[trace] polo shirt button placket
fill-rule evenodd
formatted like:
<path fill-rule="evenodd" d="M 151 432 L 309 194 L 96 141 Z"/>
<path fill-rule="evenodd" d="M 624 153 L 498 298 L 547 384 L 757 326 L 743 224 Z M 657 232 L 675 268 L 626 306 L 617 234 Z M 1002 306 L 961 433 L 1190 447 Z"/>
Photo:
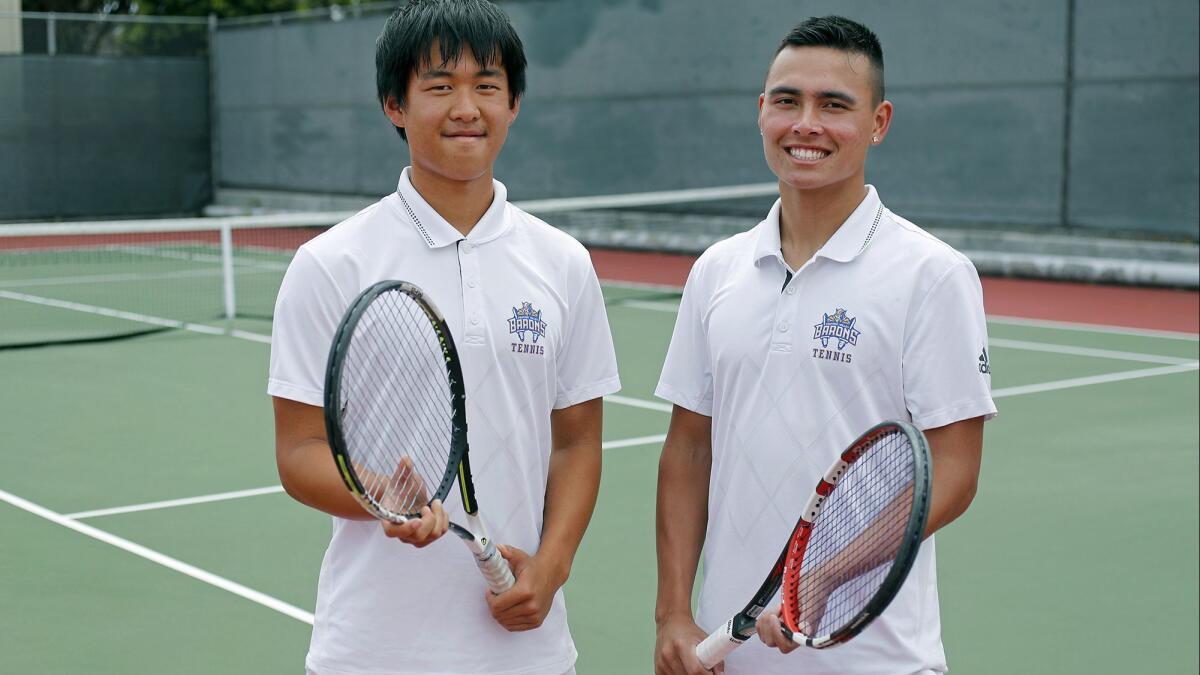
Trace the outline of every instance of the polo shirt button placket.
<path fill-rule="evenodd" d="M 486 308 L 480 282 L 479 247 L 465 240 L 460 242 L 458 248 L 464 316 L 464 344 L 477 346 L 485 344 L 486 332 L 484 318 L 486 314 Z"/>
<path fill-rule="evenodd" d="M 793 276 L 789 281 L 787 287 L 777 296 L 774 329 L 772 333 L 772 339 L 770 348 L 771 352 L 777 352 L 790 353 L 793 348 L 793 335 L 790 317 L 793 313 L 794 298 L 799 280 Z"/>

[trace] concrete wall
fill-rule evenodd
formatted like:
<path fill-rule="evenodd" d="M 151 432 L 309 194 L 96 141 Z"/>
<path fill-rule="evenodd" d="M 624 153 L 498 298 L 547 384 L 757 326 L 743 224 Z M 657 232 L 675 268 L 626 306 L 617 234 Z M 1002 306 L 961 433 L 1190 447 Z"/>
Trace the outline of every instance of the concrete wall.
<path fill-rule="evenodd" d="M 892 134 L 870 159 L 868 176 L 893 208 L 919 222 L 942 225 L 1130 231 L 1195 239 L 1198 235 L 1197 4 L 1192 0 L 1005 0 L 815 1 L 773 0 L 733 3 L 704 0 L 530 0 L 502 2 L 525 41 L 530 62 L 528 96 L 497 170 L 515 198 L 522 199 L 734 184 L 769 180 L 755 127 L 755 103 L 772 51 L 789 26 L 809 15 L 838 12 L 864 22 L 879 33 L 885 49 L 889 98 L 897 105 Z M 373 42 L 384 20 L 377 15 L 354 20 L 221 29 L 216 38 L 219 180 L 224 186 L 371 195 L 389 192 L 407 153 L 374 101 Z"/>

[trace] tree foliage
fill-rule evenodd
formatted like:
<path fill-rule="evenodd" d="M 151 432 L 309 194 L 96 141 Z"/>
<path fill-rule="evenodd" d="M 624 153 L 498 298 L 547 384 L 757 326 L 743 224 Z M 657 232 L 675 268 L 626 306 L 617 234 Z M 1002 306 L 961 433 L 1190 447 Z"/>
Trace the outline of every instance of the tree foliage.
<path fill-rule="evenodd" d="M 143 56 L 204 56 L 208 51 L 207 27 L 203 25 L 124 23 L 112 21 L 60 21 L 54 26 L 55 52 L 61 54 Z M 158 16 L 231 18 L 274 13 L 326 9 L 333 5 L 347 6 L 355 4 L 354 0 L 27 0 L 21 0 L 22 11 L 88 14 L 102 16 Z M 43 27 L 25 22 L 25 45 L 44 45 L 48 43 Z"/>
<path fill-rule="evenodd" d="M 195 16 L 206 16 L 214 14 L 221 18 L 228 18 L 270 13 L 326 8 L 332 5 L 351 5 L 353 0 L 129 0 L 21 0 L 22 11 L 88 13 L 114 15 Z"/>

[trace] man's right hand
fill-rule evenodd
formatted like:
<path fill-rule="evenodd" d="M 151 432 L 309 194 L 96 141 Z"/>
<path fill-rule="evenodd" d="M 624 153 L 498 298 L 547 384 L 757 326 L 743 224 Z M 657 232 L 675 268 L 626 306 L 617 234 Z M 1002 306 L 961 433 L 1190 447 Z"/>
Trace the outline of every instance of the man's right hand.
<path fill-rule="evenodd" d="M 710 670 L 705 669 L 700 663 L 696 655 L 696 646 L 708 636 L 695 622 L 691 616 L 675 616 L 660 623 L 657 628 L 654 662 L 655 675 L 720 675 L 724 669 L 723 661 Z"/>

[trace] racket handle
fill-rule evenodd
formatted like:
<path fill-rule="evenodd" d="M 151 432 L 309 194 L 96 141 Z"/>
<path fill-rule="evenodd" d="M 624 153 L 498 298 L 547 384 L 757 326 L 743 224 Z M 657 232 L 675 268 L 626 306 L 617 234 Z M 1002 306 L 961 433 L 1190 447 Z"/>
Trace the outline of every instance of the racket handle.
<path fill-rule="evenodd" d="M 482 551 L 475 556 L 477 565 L 487 582 L 492 594 L 499 594 L 509 589 L 516 583 L 508 562 L 504 559 L 491 539 L 487 539 Z"/>
<path fill-rule="evenodd" d="M 733 619 L 729 619 L 723 626 L 712 633 L 696 647 L 696 655 L 703 667 L 710 670 L 745 641 L 734 635 L 732 629 Z"/>

